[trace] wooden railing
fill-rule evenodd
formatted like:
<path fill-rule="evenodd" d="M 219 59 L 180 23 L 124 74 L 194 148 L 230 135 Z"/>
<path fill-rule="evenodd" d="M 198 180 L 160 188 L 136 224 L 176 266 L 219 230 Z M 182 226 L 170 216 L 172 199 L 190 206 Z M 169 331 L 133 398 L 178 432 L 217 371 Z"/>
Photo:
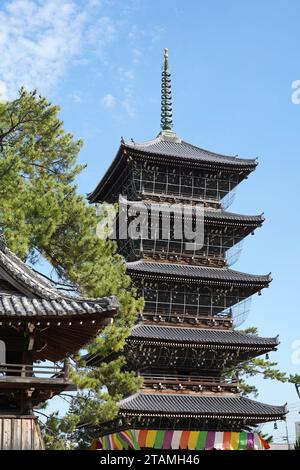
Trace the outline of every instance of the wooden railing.
<path fill-rule="evenodd" d="M 157 389 L 165 389 L 170 388 L 178 390 L 190 389 L 193 390 L 211 390 L 215 392 L 229 390 L 237 392 L 239 389 L 239 383 L 237 379 L 213 377 L 194 376 L 176 375 L 157 375 L 157 376 L 147 373 L 142 373 L 143 380 L 143 387 L 146 388 L 151 387 Z"/>
<path fill-rule="evenodd" d="M 4 363 L 0 363 L 0 381 L 7 377 L 33 377 L 54 378 L 58 378 L 67 380 L 69 375 L 69 369 L 68 364 L 66 361 L 62 366 L 58 366 L 28 365 L 22 364 Z"/>
<path fill-rule="evenodd" d="M 217 312 L 212 314 L 208 312 L 201 314 L 197 313 L 197 306 L 193 312 L 191 308 L 189 311 L 187 306 L 181 305 L 182 309 L 178 308 L 171 311 L 152 302 L 153 306 L 149 305 L 151 303 L 147 301 L 143 313 L 144 316 L 150 316 L 150 317 L 162 315 L 166 318 L 177 318 L 177 317 L 188 320 L 193 320 L 197 319 L 199 322 L 204 321 L 213 321 L 217 322 L 222 321 L 231 321 L 233 316 L 231 312 L 217 313 Z"/>

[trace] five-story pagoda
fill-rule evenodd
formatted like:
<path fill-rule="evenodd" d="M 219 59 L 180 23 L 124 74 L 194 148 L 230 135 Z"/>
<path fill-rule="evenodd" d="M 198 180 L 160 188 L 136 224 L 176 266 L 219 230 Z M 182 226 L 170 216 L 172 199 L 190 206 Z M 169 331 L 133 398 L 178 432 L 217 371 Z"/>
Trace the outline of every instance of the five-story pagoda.
<path fill-rule="evenodd" d="M 144 378 L 142 390 L 122 401 L 117 419 L 101 426 L 96 447 L 117 449 L 130 447 L 139 448 L 240 449 L 263 448 L 262 441 L 256 433 L 250 432 L 257 423 L 284 419 L 286 406 L 274 406 L 251 400 L 241 395 L 238 380 L 238 366 L 245 361 L 276 349 L 279 343 L 278 337 L 266 338 L 237 331 L 233 328 L 241 323 L 248 311 L 250 296 L 269 286 L 271 275 L 255 275 L 233 270 L 229 267 L 234 261 L 242 240 L 263 223 L 263 215 L 251 216 L 226 212 L 236 186 L 256 168 L 257 160 L 222 155 L 194 146 L 182 140 L 172 129 L 171 81 L 166 48 L 162 76 L 162 97 L 161 132 L 154 140 L 144 143 L 123 141 L 110 167 L 96 188 L 89 196 L 90 203 L 117 202 L 120 194 L 129 201 L 138 201 L 134 207 L 149 225 L 140 230 L 140 238 L 118 237 L 119 251 L 126 257 L 128 270 L 136 287 L 145 300 L 145 307 L 122 352 L 126 356 L 128 369 L 138 371 Z M 176 239 L 175 230 L 182 215 L 189 220 L 192 228 L 196 227 L 197 208 L 200 204 L 204 210 L 203 220 L 204 234 L 202 242 L 187 250 L 187 238 Z M 96 364 L 101 360 L 111 361 L 117 355 L 111 354 L 108 358 L 90 357 L 90 364 Z M 168 234 L 161 222 L 167 213 Z"/>

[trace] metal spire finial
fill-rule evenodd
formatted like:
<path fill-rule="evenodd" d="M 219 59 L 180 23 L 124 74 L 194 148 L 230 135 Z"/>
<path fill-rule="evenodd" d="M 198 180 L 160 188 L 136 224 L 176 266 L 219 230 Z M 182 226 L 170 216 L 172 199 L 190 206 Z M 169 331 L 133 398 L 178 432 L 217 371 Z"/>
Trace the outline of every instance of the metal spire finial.
<path fill-rule="evenodd" d="M 168 60 L 168 50 L 166 47 L 164 50 L 164 62 L 162 74 L 161 102 L 161 128 L 165 131 L 171 131 L 173 126 L 172 115 L 172 106 L 171 83 L 171 77 Z"/>

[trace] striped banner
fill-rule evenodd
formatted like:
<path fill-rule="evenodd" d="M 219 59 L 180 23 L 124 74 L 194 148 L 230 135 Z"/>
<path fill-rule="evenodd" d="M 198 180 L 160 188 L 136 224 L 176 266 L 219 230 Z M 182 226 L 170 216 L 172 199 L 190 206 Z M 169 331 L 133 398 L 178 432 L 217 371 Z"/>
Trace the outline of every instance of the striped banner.
<path fill-rule="evenodd" d="M 209 450 L 264 450 L 270 448 L 269 444 L 261 438 L 258 433 L 244 432 L 221 432 L 207 431 L 165 430 L 127 430 L 104 436 L 94 440 L 91 447 L 92 450 L 117 450 L 130 449 L 139 450 L 143 448 L 168 449 Z"/>

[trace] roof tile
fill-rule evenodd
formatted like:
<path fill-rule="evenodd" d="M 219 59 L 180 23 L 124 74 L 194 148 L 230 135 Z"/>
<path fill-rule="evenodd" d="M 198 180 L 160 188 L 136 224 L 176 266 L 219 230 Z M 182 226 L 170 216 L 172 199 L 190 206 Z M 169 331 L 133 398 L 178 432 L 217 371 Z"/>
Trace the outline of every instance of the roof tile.
<path fill-rule="evenodd" d="M 138 340 L 152 340 L 173 341 L 185 343 L 197 343 L 213 345 L 227 345 L 260 347 L 275 347 L 279 344 L 278 337 L 273 338 L 265 337 L 260 337 L 252 334 L 248 334 L 234 330 L 227 330 L 207 329 L 188 327 L 176 327 L 156 325 L 137 324 L 132 330 L 129 339 Z"/>
<path fill-rule="evenodd" d="M 145 273 L 163 276 L 193 278 L 197 278 L 197 280 L 218 281 L 242 283 L 248 283 L 258 285 L 267 285 L 271 280 L 270 275 L 255 275 L 232 270 L 226 267 L 220 268 L 205 267 L 185 264 L 150 262 L 142 260 L 131 262 L 127 262 L 127 269 L 131 274 L 140 273 Z"/>
<path fill-rule="evenodd" d="M 245 397 L 217 396 L 219 397 L 211 396 L 192 395 L 182 394 L 158 394 L 138 393 L 120 402 L 120 412 L 139 412 L 158 413 L 162 415 L 170 413 L 185 413 L 191 415 L 201 414 L 202 415 L 230 415 L 251 417 L 258 416 L 272 416 L 277 417 L 284 416 L 287 411 L 285 406 L 280 406 L 270 405 L 255 401 Z"/>

